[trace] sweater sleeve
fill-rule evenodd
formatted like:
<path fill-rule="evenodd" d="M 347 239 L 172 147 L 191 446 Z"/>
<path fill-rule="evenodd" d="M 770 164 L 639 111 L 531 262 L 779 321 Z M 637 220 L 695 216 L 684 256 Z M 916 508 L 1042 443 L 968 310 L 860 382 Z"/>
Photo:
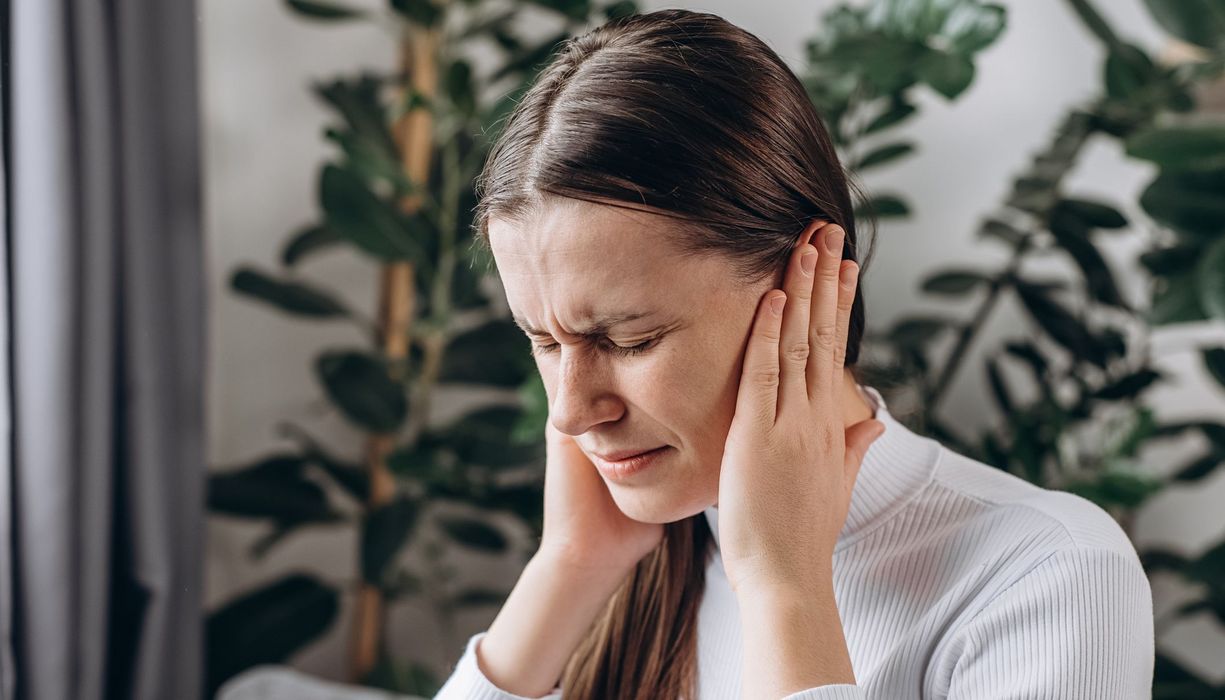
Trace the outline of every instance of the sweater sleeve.
<path fill-rule="evenodd" d="M 562 695 L 560 686 L 554 688 L 548 695 L 530 698 L 505 691 L 493 684 L 482 671 L 477 661 L 477 646 L 489 630 L 485 630 L 470 636 L 463 653 L 451 675 L 432 700 L 562 700 Z"/>
<path fill-rule="evenodd" d="M 1008 698 L 1064 698 L 1125 700 L 1150 697 L 1154 660 L 1154 636 L 1151 589 L 1146 576 L 1134 554 L 1107 549 L 1073 549 L 1054 552 L 1000 594 L 955 634 L 952 649 L 956 655 L 947 691 L 948 700 L 988 700 Z"/>

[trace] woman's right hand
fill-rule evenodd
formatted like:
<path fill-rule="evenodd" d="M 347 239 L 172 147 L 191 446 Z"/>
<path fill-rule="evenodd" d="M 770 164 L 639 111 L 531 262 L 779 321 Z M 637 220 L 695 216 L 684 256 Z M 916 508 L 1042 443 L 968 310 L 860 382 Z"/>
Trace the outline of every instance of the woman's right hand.
<path fill-rule="evenodd" d="M 550 421 L 546 421 L 546 473 L 544 491 L 544 515 L 542 541 L 537 555 L 553 557 L 555 561 L 580 570 L 624 575 L 662 542 L 664 524 L 638 522 L 625 515 L 616 504 L 603 478 L 572 437 L 557 430 Z"/>

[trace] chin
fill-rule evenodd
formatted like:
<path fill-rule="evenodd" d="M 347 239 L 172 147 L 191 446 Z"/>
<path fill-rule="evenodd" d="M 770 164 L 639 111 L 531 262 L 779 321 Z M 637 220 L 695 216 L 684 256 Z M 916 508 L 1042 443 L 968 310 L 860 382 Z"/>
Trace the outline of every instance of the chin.
<path fill-rule="evenodd" d="M 662 489 L 626 489 L 610 484 L 610 492 L 618 508 L 630 519 L 645 523 L 662 524 L 679 521 L 702 511 L 706 507 L 687 499 L 679 499 Z"/>

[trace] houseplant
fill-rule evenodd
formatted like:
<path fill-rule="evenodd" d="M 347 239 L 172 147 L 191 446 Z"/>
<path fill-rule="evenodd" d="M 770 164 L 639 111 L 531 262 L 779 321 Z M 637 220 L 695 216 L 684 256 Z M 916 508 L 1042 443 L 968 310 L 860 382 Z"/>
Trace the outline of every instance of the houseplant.
<path fill-rule="evenodd" d="M 466 606 L 497 604 L 506 594 L 497 588 L 463 588 L 440 559 L 451 544 L 490 554 L 505 552 L 511 543 L 491 514 L 510 514 L 538 536 L 541 526 L 540 484 L 543 477 L 543 396 L 525 338 L 491 301 L 484 283 L 490 265 L 481 248 L 472 244 L 473 181 L 498 126 L 554 47 L 581 27 L 637 10 L 632 2 L 599 3 L 588 0 L 536 0 L 532 2 L 393 0 L 379 13 L 322 0 L 287 0 L 286 6 L 299 16 L 319 22 L 381 22 L 399 37 L 400 65 L 384 72 L 342 76 L 315 83 L 313 91 L 335 115 L 325 134 L 336 154 L 318 170 L 319 220 L 293 233 L 285 243 L 279 270 L 246 264 L 233 272 L 230 285 L 238 294 L 304 320 L 354 323 L 368 343 L 359 346 L 326 348 L 315 358 L 315 376 L 331 407 L 366 435 L 362 446 L 327 447 L 305 426 L 286 424 L 281 429 L 292 447 L 257 456 L 250 464 L 216 471 L 209 480 L 208 506 L 215 515 L 266 521 L 269 532 L 252 547 L 256 557 L 305 526 L 360 527 L 356 586 L 297 572 L 233 599 L 210 614 L 207 627 L 207 693 L 210 697 L 225 679 L 254 664 L 280 662 L 336 624 L 341 593 L 357 597 L 351 627 L 350 680 L 428 696 L 441 684 L 425 663 L 391 658 L 382 626 L 388 604 L 415 596 L 427 601 L 446 632 L 456 611 Z M 378 309 L 372 314 L 297 271 L 300 260 L 337 247 L 376 260 L 380 278 Z M 507 395 L 442 426 L 431 418 L 431 398 L 442 386 L 494 387 Z M 551 14 L 556 30 L 542 41 L 524 39 L 515 20 L 528 7 Z M 472 57 L 476 45 L 497 53 L 497 65 L 480 71 Z M 405 562 L 401 553 L 418 537 L 427 538 L 422 561 Z M 468 506 L 458 514 L 447 503 Z"/>
<path fill-rule="evenodd" d="M 1111 512 L 1130 535 L 1136 514 L 1152 496 L 1166 489 L 1193 487 L 1225 463 L 1225 423 L 1211 417 L 1162 423 L 1145 400 L 1144 392 L 1168 378 L 1155 368 L 1148 340 L 1156 327 L 1225 319 L 1225 119 L 1194 115 L 1197 87 L 1219 81 L 1225 66 L 1225 7 L 1218 2 L 1146 1 L 1156 21 L 1176 38 L 1195 47 L 1196 60 L 1162 66 L 1142 48 L 1119 37 L 1088 0 L 1069 0 L 1069 6 L 1105 49 L 1101 95 L 1068 111 L 1048 143 L 1017 178 L 1003 204 L 981 221 L 979 237 L 1011 251 L 1007 262 L 992 271 L 959 266 L 935 271 L 922 282 L 922 293 L 948 299 L 973 298 L 975 307 L 967 320 L 951 314 L 906 314 L 884 332 L 868 333 L 869 347 L 884 350 L 885 359 L 867 362 L 864 374 L 889 397 L 912 396 L 916 411 L 904 419 L 914 430 L 932 435 L 960 452 L 1045 486 L 1078 492 Z M 942 15 L 921 3 L 900 0 L 834 10 L 823 22 L 826 33 L 810 44 L 813 100 L 834 103 L 830 114 L 869 111 L 868 129 L 842 129 L 843 149 L 868 153 L 847 162 L 872 165 L 904 156 L 912 150 L 905 140 L 865 147 L 863 139 L 882 127 L 891 129 L 915 112 L 902 93 L 920 78 L 933 46 L 911 39 L 915 27 L 934 23 L 974 28 L 990 26 L 983 13 L 954 19 L 953 13 L 972 13 L 971 3 L 946 3 Z M 1113 204 L 1067 193 L 1064 180 L 1091 139 L 1118 139 L 1129 156 L 1157 164 L 1159 170 L 1138 201 L 1155 229 L 1138 266 L 1147 272 L 1151 299 L 1136 308 L 1125 299 L 1099 246 L 1133 226 Z M 1140 552 L 1148 573 L 1172 572 L 1196 586 L 1196 597 L 1156 620 L 1159 647 L 1153 697 L 1185 698 L 1220 697 L 1225 689 L 1189 670 L 1160 648 L 1161 632 L 1182 616 L 1207 613 L 1225 624 L 1225 543 L 1194 554 L 1153 549 Z M 1001 424 L 968 436 L 945 424 L 940 412 L 953 379 L 966 371 L 980 376 L 985 399 L 997 407 Z M 995 311 L 1010 300 L 1018 304 L 1032 324 L 1023 334 L 1000 342 L 981 366 L 967 361 L 967 352 Z M 1151 443 L 1197 432 L 1204 449 L 1165 475 L 1142 467 L 1141 451 Z M 1023 263 L 1041 256 L 1066 256 L 1077 272 L 1076 279 L 1035 278 L 1023 272 Z M 1199 349 L 1204 371 L 1218 387 L 1225 386 L 1225 346 Z M 964 81 L 970 62 L 942 59 L 935 63 Z M 882 197 L 886 215 L 906 215 L 905 199 Z M 1030 393 L 1007 379 L 1008 363 L 1027 374 Z M 831 101 L 828 74 L 844 81 Z M 832 31 L 857 38 L 846 45 Z"/>

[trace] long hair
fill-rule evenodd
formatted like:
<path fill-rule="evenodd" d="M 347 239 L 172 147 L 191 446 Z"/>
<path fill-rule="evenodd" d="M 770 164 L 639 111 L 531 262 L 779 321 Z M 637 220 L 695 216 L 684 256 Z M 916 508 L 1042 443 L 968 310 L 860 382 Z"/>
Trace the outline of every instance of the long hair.
<path fill-rule="evenodd" d="M 663 10 L 619 18 L 563 43 L 508 118 L 476 182 L 478 200 L 473 223 L 479 241 L 487 245 L 489 219 L 520 220 L 551 196 L 648 209 L 677 220 L 677 242 L 686 253 L 723 255 L 746 283 L 772 275 L 779 282 L 801 232 L 815 217 L 836 223 L 846 230 L 843 259 L 857 260 L 857 238 L 850 193 L 858 191 L 839 161 L 831 138 L 797 77 L 761 39 L 715 15 L 683 10 Z M 560 682 L 568 700 L 654 700 L 697 697 L 696 626 L 713 539 L 702 513 L 665 526 L 664 542 L 636 566 L 599 616 L 565 668 Z M 864 302 L 857 287 L 850 320 L 844 365 L 854 372 L 864 331 Z"/>

